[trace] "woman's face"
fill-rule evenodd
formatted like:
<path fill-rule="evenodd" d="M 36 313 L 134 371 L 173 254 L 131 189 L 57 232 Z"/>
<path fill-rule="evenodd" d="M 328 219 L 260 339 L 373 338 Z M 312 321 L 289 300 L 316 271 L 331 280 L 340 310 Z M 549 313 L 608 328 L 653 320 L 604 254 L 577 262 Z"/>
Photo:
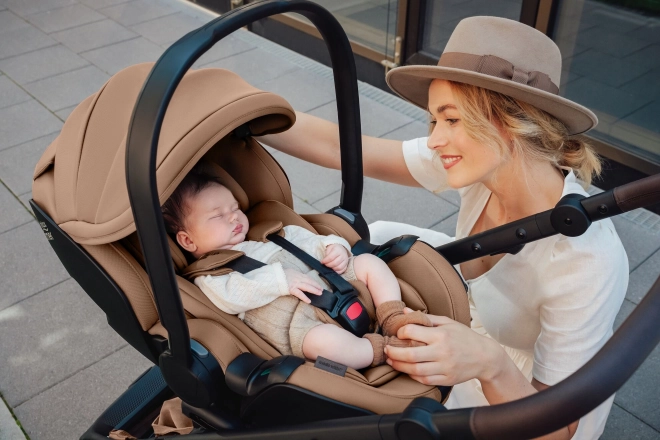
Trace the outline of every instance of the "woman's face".
<path fill-rule="evenodd" d="M 489 146 L 485 146 L 468 135 L 464 127 L 455 97 L 449 82 L 445 80 L 435 80 L 430 84 L 429 95 L 429 110 L 432 120 L 431 127 L 432 131 L 427 142 L 428 148 L 434 151 L 447 173 L 448 184 L 454 188 L 462 188 L 478 182 L 487 183 L 492 179 L 496 170 L 503 164 L 504 160 L 499 153 Z"/>

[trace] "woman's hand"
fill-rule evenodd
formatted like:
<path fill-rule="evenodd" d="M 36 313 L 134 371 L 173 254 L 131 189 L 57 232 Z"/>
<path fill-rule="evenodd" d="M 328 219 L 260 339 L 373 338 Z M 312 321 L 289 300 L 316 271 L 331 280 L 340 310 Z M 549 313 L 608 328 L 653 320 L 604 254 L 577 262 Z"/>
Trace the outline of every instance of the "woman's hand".
<path fill-rule="evenodd" d="M 339 274 L 341 274 L 345 272 L 348 266 L 348 261 L 350 257 L 348 250 L 342 246 L 338 244 L 332 244 L 327 246 L 325 250 L 326 252 L 325 256 L 321 262 L 323 264 L 332 269 Z"/>
<path fill-rule="evenodd" d="M 398 330 L 397 337 L 401 339 L 411 339 L 425 343 L 426 346 L 408 348 L 386 347 L 387 361 L 396 370 L 409 374 L 412 378 L 424 384 L 450 386 L 475 378 L 488 380 L 497 375 L 503 363 L 506 353 L 496 341 L 478 334 L 466 326 L 446 317 L 428 315 L 434 327 L 425 327 L 414 325 L 407 325 Z"/>
<path fill-rule="evenodd" d="M 303 293 L 306 292 L 317 295 L 322 295 L 322 289 L 318 282 L 317 282 L 310 277 L 298 271 L 291 269 L 284 269 L 284 271 L 289 289 L 289 294 L 296 297 L 302 301 L 309 304 L 312 301 Z"/>

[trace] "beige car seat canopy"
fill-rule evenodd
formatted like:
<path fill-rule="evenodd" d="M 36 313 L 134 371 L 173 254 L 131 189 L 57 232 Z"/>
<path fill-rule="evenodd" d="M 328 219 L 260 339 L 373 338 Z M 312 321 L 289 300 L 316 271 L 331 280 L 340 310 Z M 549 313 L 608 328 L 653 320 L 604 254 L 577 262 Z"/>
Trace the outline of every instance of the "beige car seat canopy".
<path fill-rule="evenodd" d="M 111 78 L 100 91 L 84 100 L 69 116 L 60 134 L 48 148 L 35 168 L 33 197 L 37 204 L 45 208 L 61 228 L 79 244 L 100 244 L 114 242 L 136 231 L 126 185 L 125 158 L 127 133 L 135 102 L 154 63 L 145 63 L 126 68 Z M 233 72 L 221 69 L 203 69 L 189 71 L 178 86 L 167 109 L 160 134 L 157 158 L 157 183 L 160 202 L 164 203 L 186 174 L 208 150 L 238 127 L 247 124 L 252 135 L 281 132 L 289 128 L 295 121 L 295 113 L 289 104 L 280 96 L 254 88 Z M 49 171 L 52 175 L 40 177 Z"/>

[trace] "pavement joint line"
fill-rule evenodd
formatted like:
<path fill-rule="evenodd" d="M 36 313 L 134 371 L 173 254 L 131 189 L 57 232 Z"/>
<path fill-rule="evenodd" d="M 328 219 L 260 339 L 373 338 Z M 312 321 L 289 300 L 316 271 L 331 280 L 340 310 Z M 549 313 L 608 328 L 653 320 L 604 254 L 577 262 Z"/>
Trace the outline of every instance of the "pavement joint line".
<path fill-rule="evenodd" d="M 324 106 L 333 102 L 336 102 L 336 99 L 334 99 L 319 105 L 307 111 L 306 113 L 308 113 L 318 109 Z"/>
<path fill-rule="evenodd" d="M 60 132 L 60 130 L 58 130 L 47 134 L 30 140 L 24 141 L 18 144 L 13 145 L 4 149 L 0 150 L 0 153 L 11 150 L 12 149 L 20 147 L 26 144 L 52 135 Z M 19 196 L 26 194 L 28 192 L 24 192 L 26 193 L 19 194 Z M 8 108 L 12 106 L 10 106 L 2 108 Z M 21 102 L 24 103 L 28 101 L 26 101 Z M 1 182 L 1 177 L 0 180 Z"/>
<path fill-rule="evenodd" d="M 639 417 L 635 414 L 627 410 L 626 408 L 615 402 L 614 401 L 614 405 L 615 405 L 620 409 L 633 417 L 656 432 L 660 432 L 660 431 Z"/>
<path fill-rule="evenodd" d="M 11 190 L 8 185 L 6 185 L 4 181 L 0 177 L 0 182 L 8 191 L 21 205 L 31 216 L 32 217 L 36 219 L 35 215 L 26 207 L 25 206 L 18 196 Z M 29 223 L 29 220 L 28 222 L 10 229 L 1 233 L 0 234 L 1 235 L 7 232 Z M 5 151 L 7 150 L 3 150 L 1 151 Z"/>
<path fill-rule="evenodd" d="M 15 306 L 26 300 L 46 291 L 63 283 L 72 279 L 71 277 L 67 277 L 67 278 L 43 289 L 17 301 L 1 309 L 0 308 L 0 312 L 10 308 Z"/>
<path fill-rule="evenodd" d="M 440 220 L 431 225 L 427 227 L 426 228 L 426 229 L 430 229 L 436 226 L 442 222 L 446 220 L 450 217 L 454 215 L 459 211 L 457 210 L 446 216 Z M 456 205 L 451 204 L 454 206 Z"/>
<path fill-rule="evenodd" d="M 56 11 L 71 6 L 75 4 L 64 4 L 66 5 L 56 6 L 51 9 L 42 11 L 35 12 L 25 15 L 24 19 L 28 20 L 29 18 L 30 17 L 38 14 L 42 14 L 46 12 Z M 77 4 L 82 4 L 80 3 L 74 3 Z"/>
<path fill-rule="evenodd" d="M 131 25 L 124 25 L 118 22 L 118 24 L 119 24 L 125 27 L 127 26 L 130 28 L 145 23 L 155 20 L 161 19 L 181 12 L 179 11 L 174 11 L 174 12 L 153 18 L 152 18 L 142 21 L 130 24 Z"/>
<path fill-rule="evenodd" d="M 308 204 L 313 205 L 324 199 L 333 195 L 341 192 L 340 188 L 339 190 L 334 190 L 331 192 L 311 202 L 307 202 Z M 304 200 L 301 196 L 297 196 L 300 198 Z"/>
<path fill-rule="evenodd" d="M 108 17 L 104 15 L 104 18 L 98 19 L 96 19 L 92 21 L 81 24 L 75 25 L 73 26 L 60 29 L 47 33 L 49 36 L 55 33 L 71 30 L 82 26 L 97 23 L 108 19 Z"/>
<path fill-rule="evenodd" d="M 86 65 L 78 67 L 68 70 L 57 73 L 46 77 L 35 80 L 25 83 L 26 86 L 43 80 L 52 78 L 65 74 L 77 71 L 88 67 L 94 64 L 85 58 L 83 58 L 87 63 Z M 59 109 L 57 110 L 52 110 L 54 111 L 58 111 L 63 109 Z M 65 48 L 67 46 L 61 45 Z"/>
<path fill-rule="evenodd" d="M 23 404 L 45 392 L 63 382 L 83 371 L 88 368 L 103 360 L 116 353 L 122 349 L 131 345 L 126 343 L 120 347 L 89 364 L 88 364 L 64 377 L 59 381 L 48 386 L 41 390 L 37 392 L 33 395 L 25 399 L 16 405 L 15 408 L 19 408 Z"/>
<path fill-rule="evenodd" d="M 223 60 L 225 60 L 234 56 L 243 54 L 251 51 L 257 49 L 257 47 L 256 46 L 248 49 L 242 52 L 234 54 L 226 55 L 212 61 L 206 62 L 203 64 L 199 65 L 198 69 L 199 68 L 204 68 L 210 64 Z M 171 43 L 171 44 L 163 46 L 160 46 L 166 49 L 167 49 L 175 43 Z"/>
<path fill-rule="evenodd" d="M 647 107 L 656 102 L 655 100 L 650 100 L 650 101 L 640 107 L 637 107 L 631 110 L 627 113 L 617 119 L 613 124 L 613 125 L 623 120 L 633 114 Z M 645 73 L 633 79 L 633 80 L 641 77 L 650 72 L 651 70 L 644 72 Z M 623 84 L 622 86 L 619 87 L 623 87 Z"/>
<path fill-rule="evenodd" d="M 636 267 L 630 270 L 629 269 L 629 274 L 632 275 L 632 273 L 636 270 L 646 262 L 655 256 L 655 255 L 660 254 L 660 247 L 654 251 L 648 256 L 641 261 Z"/>
<path fill-rule="evenodd" d="M 52 44 L 48 46 L 40 47 L 36 49 L 30 50 L 16 54 L 15 54 L 5 57 L 0 58 L 0 61 L 4 61 L 10 58 L 17 56 L 29 54 L 37 51 L 55 46 L 62 43 L 58 42 L 60 41 L 54 40 L 54 44 Z M 41 32 L 41 31 L 30 23 L 28 23 L 28 24 Z M 48 36 L 49 35 L 44 33 L 44 34 Z"/>
<path fill-rule="evenodd" d="M 22 424 L 18 418 L 14 413 L 13 409 L 8 403 L 5 399 L 3 395 L 0 393 L 0 399 L 7 409 L 7 410 L 24 436 L 26 440 L 30 440 L 30 438 L 26 432 Z"/>
<path fill-rule="evenodd" d="M 29 220 L 29 221 L 13 227 L 5 231 L 1 232 L 0 231 L 0 236 L 4 235 L 6 233 L 10 232 L 28 224 L 32 222 L 34 220 Z M 23 206 L 21 202 L 21 206 L 25 209 L 24 204 Z"/>
<path fill-rule="evenodd" d="M 109 47 L 118 44 L 137 39 L 141 38 L 145 38 L 141 35 L 139 34 L 134 37 L 128 38 L 124 40 L 119 41 L 115 41 L 106 45 L 101 46 L 86 50 L 79 53 L 77 54 L 84 57 L 84 54 L 100 49 Z M 108 72 L 102 69 L 97 65 L 90 61 L 93 64 L 100 69 L 109 74 Z M 119 24 L 128 30 L 130 30 L 129 29 L 119 23 L 115 22 L 115 23 Z"/>
<path fill-rule="evenodd" d="M 415 121 L 409 121 L 400 126 L 397 127 L 385 133 L 378 136 L 379 138 L 383 138 L 389 134 L 406 126 Z"/>

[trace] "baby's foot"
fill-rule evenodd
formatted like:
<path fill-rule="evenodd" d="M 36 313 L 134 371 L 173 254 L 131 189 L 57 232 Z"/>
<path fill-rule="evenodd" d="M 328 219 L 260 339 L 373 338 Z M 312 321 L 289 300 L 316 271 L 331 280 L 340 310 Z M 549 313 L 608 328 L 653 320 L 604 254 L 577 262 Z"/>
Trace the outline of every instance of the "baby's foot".
<path fill-rule="evenodd" d="M 364 338 L 369 340 L 372 345 L 374 354 L 371 366 L 372 367 L 378 366 L 384 364 L 387 359 L 384 349 L 386 345 L 397 347 L 417 347 L 426 345 L 424 343 L 412 340 L 407 340 L 399 339 L 394 336 L 384 336 L 374 333 L 364 334 Z"/>
<path fill-rule="evenodd" d="M 396 335 L 398 330 L 405 325 L 410 324 L 416 324 L 426 326 L 433 326 L 427 315 L 420 311 L 416 311 L 406 314 L 402 313 L 406 303 L 402 301 L 389 301 L 381 304 L 376 311 L 377 320 L 382 330 L 383 336 L 392 336 Z"/>

